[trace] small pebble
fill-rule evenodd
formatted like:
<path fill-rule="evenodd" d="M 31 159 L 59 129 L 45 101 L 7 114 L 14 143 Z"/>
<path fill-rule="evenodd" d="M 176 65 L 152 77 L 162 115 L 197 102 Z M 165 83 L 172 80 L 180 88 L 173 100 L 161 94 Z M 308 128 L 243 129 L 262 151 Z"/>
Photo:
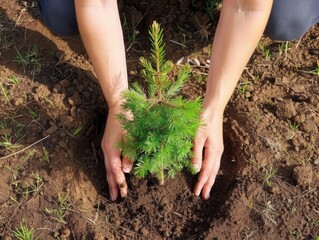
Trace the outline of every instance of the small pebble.
<path fill-rule="evenodd" d="M 23 179 L 20 183 L 20 187 L 24 189 L 26 189 L 30 187 L 34 184 L 34 179 L 30 177 L 27 177 Z"/>
<path fill-rule="evenodd" d="M 60 117 L 60 120 L 62 125 L 66 125 L 72 122 L 73 120 L 71 116 L 67 115 L 64 115 Z"/>
<path fill-rule="evenodd" d="M 24 101 L 23 102 L 23 98 L 16 98 L 12 100 L 12 104 L 15 106 L 17 106 L 22 105 Z"/>
<path fill-rule="evenodd" d="M 71 233 L 70 229 L 66 228 L 64 230 L 63 228 L 62 234 L 63 236 L 68 237 L 72 234 Z"/>
<path fill-rule="evenodd" d="M 258 98 L 255 94 L 252 98 L 253 101 L 257 101 L 258 99 Z"/>
<path fill-rule="evenodd" d="M 71 97 L 69 98 L 68 99 L 68 103 L 72 106 L 76 105 L 75 104 L 74 101 Z"/>
<path fill-rule="evenodd" d="M 43 132 L 44 137 L 45 136 L 50 135 L 56 132 L 58 129 L 57 125 L 53 124 L 48 128 L 48 129 Z"/>
<path fill-rule="evenodd" d="M 53 238 L 57 238 L 59 236 L 59 232 L 57 231 L 55 231 L 53 236 L 55 237 Z"/>
<path fill-rule="evenodd" d="M 146 227 L 143 227 L 140 231 L 143 236 L 147 236 L 149 233 L 149 232 Z"/>

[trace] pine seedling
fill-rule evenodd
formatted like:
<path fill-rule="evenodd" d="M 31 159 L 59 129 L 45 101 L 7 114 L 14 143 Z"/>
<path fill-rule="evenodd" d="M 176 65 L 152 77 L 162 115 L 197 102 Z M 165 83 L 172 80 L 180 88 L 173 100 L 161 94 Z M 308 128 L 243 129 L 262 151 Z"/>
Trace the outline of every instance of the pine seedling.
<path fill-rule="evenodd" d="M 150 60 L 143 57 L 139 58 L 142 69 L 141 74 L 148 85 L 146 92 L 138 83 L 134 83 L 130 89 L 123 92 L 123 97 L 124 101 L 122 105 L 123 110 L 130 113 L 129 115 L 122 113 L 118 114 L 117 116 L 126 134 L 121 146 L 124 155 L 135 161 L 135 175 L 142 177 L 152 175 L 156 177 L 161 185 L 165 183 L 165 179 L 174 176 L 185 168 L 194 173 L 195 172 L 190 163 L 189 159 L 192 155 L 193 139 L 197 130 L 201 125 L 200 115 L 202 110 L 201 106 L 202 102 L 201 97 L 194 100 L 186 100 L 177 95 L 191 74 L 191 70 L 188 64 L 180 70 L 176 77 L 172 77 L 174 68 L 174 64 L 170 61 L 165 59 L 165 45 L 163 42 L 163 31 L 158 23 L 154 22 L 149 31 L 152 47 Z"/>

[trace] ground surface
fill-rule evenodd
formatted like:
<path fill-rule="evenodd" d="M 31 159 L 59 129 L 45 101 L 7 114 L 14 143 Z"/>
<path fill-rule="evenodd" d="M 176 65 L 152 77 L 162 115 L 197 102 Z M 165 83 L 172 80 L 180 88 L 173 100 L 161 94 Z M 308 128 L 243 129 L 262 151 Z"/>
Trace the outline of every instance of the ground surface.
<path fill-rule="evenodd" d="M 161 187 L 153 179 L 141 180 L 128 175 L 130 193 L 126 199 L 113 202 L 109 200 L 100 145 L 107 112 L 107 107 L 98 85 L 92 80 L 90 73 L 92 69 L 79 37 L 61 38 L 54 35 L 43 25 L 34 1 L 12 1 L 0 0 L 0 187 L 0 239 L 15 239 L 14 232 L 24 226 L 33 231 L 35 239 L 270 239 L 318 239 L 319 233 L 318 175 L 319 163 L 319 71 L 317 63 L 319 52 L 319 26 L 314 26 L 301 40 L 287 43 L 277 42 L 264 38 L 252 57 L 239 82 L 225 113 L 225 150 L 219 175 L 209 201 L 194 197 L 191 191 L 197 178 L 184 172 Z M 154 19 L 163 24 L 168 58 L 176 62 L 183 57 L 182 65 L 189 60 L 193 67 L 193 78 L 184 90 L 184 96 L 191 98 L 204 94 L 208 62 L 212 39 L 219 13 L 217 9 L 209 16 L 201 1 L 172 1 L 154 1 L 157 6 L 141 1 L 126 1 L 126 6 L 121 5 L 122 18 L 128 21 L 123 27 L 125 33 L 129 74 L 131 82 L 139 79 L 138 57 L 149 54 L 146 29 Z"/>

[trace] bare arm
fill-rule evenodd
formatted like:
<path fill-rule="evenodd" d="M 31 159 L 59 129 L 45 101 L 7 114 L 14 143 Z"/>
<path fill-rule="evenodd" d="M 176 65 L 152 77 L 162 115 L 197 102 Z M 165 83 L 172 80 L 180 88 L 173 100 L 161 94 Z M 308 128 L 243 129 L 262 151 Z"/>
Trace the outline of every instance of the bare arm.
<path fill-rule="evenodd" d="M 116 146 L 123 136 L 123 132 L 119 123 L 114 117 L 115 114 L 121 111 L 121 92 L 128 87 L 126 63 L 123 35 L 118 11 L 117 0 L 75 0 L 76 11 L 79 28 L 84 44 L 92 62 L 104 95 L 108 103 L 109 109 L 108 117 L 104 135 L 102 142 L 102 148 L 104 155 L 107 175 L 107 179 L 112 200 L 114 200 L 118 197 L 119 189 L 123 198 L 127 193 L 125 177 L 122 169 L 127 172 L 131 167 L 131 163 L 126 159 L 121 160 L 120 155 L 120 151 Z"/>
<path fill-rule="evenodd" d="M 82 39 L 92 62 L 103 92 L 110 107 L 118 106 L 121 101 L 120 95 L 123 90 L 127 88 L 128 85 L 124 44 L 122 30 L 118 12 L 117 1 L 115 0 L 75 0 L 77 18 Z"/>
<path fill-rule="evenodd" d="M 205 106 L 216 107 L 222 110 L 224 109 L 241 75 L 243 70 L 256 47 L 262 35 L 269 17 L 272 4 L 272 0 L 224 0 L 221 15 L 214 39 L 213 50 L 211 57 L 212 66 L 209 72 L 207 89 L 205 101 Z"/>
<path fill-rule="evenodd" d="M 224 0 L 213 44 L 213 49 L 211 57 L 211 66 L 208 74 L 206 95 L 204 101 L 204 112 L 202 116 L 207 125 L 199 130 L 195 139 L 193 164 L 198 170 L 201 169 L 194 191 L 195 195 L 202 193 L 203 198 L 208 198 L 210 193 L 211 188 L 214 183 L 220 164 L 220 160 L 223 150 L 223 139 L 222 126 L 223 112 L 231 96 L 243 70 L 262 35 L 268 20 L 270 13 L 273 0 Z M 202 156 L 202 151 L 205 147 L 205 156 Z"/>

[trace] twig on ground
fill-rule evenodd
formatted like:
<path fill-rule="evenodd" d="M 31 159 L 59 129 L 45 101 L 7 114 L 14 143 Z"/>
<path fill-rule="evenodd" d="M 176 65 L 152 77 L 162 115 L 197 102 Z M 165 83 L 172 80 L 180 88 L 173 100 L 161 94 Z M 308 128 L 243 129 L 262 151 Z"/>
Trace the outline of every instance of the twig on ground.
<path fill-rule="evenodd" d="M 95 84 L 99 85 L 99 82 L 96 76 L 91 72 L 87 70 L 82 70 L 82 71 L 86 77 L 90 80 Z"/>
<path fill-rule="evenodd" d="M 22 12 L 26 11 L 26 8 L 25 8 L 21 9 L 21 10 L 19 14 L 19 16 L 16 22 L 15 23 L 15 24 L 12 30 L 14 30 L 19 23 L 20 20 L 22 15 Z"/>
<path fill-rule="evenodd" d="M 13 153 L 6 156 L 1 157 L 0 160 L 3 160 L 7 158 L 11 157 L 20 153 L 26 150 L 39 143 L 50 137 L 52 135 L 49 135 L 39 140 L 24 148 L 18 151 Z"/>
<path fill-rule="evenodd" d="M 184 216 L 182 214 L 175 212 L 172 213 L 182 218 Z"/>
<path fill-rule="evenodd" d="M 183 44 L 173 40 L 171 40 L 169 41 L 175 44 L 179 45 L 185 48 L 189 48 L 187 46 Z"/>
<path fill-rule="evenodd" d="M 303 37 L 303 36 L 299 38 L 301 39 L 299 39 L 297 44 L 296 45 L 295 49 L 297 49 Z"/>
<path fill-rule="evenodd" d="M 245 72 L 253 79 L 251 80 L 255 80 L 256 79 L 255 76 L 253 76 L 252 72 L 251 74 L 248 68 L 244 70 L 246 71 Z"/>
<path fill-rule="evenodd" d="M 306 107 L 306 109 L 315 114 L 318 116 L 319 116 L 319 113 L 312 109 L 308 107 Z"/>

